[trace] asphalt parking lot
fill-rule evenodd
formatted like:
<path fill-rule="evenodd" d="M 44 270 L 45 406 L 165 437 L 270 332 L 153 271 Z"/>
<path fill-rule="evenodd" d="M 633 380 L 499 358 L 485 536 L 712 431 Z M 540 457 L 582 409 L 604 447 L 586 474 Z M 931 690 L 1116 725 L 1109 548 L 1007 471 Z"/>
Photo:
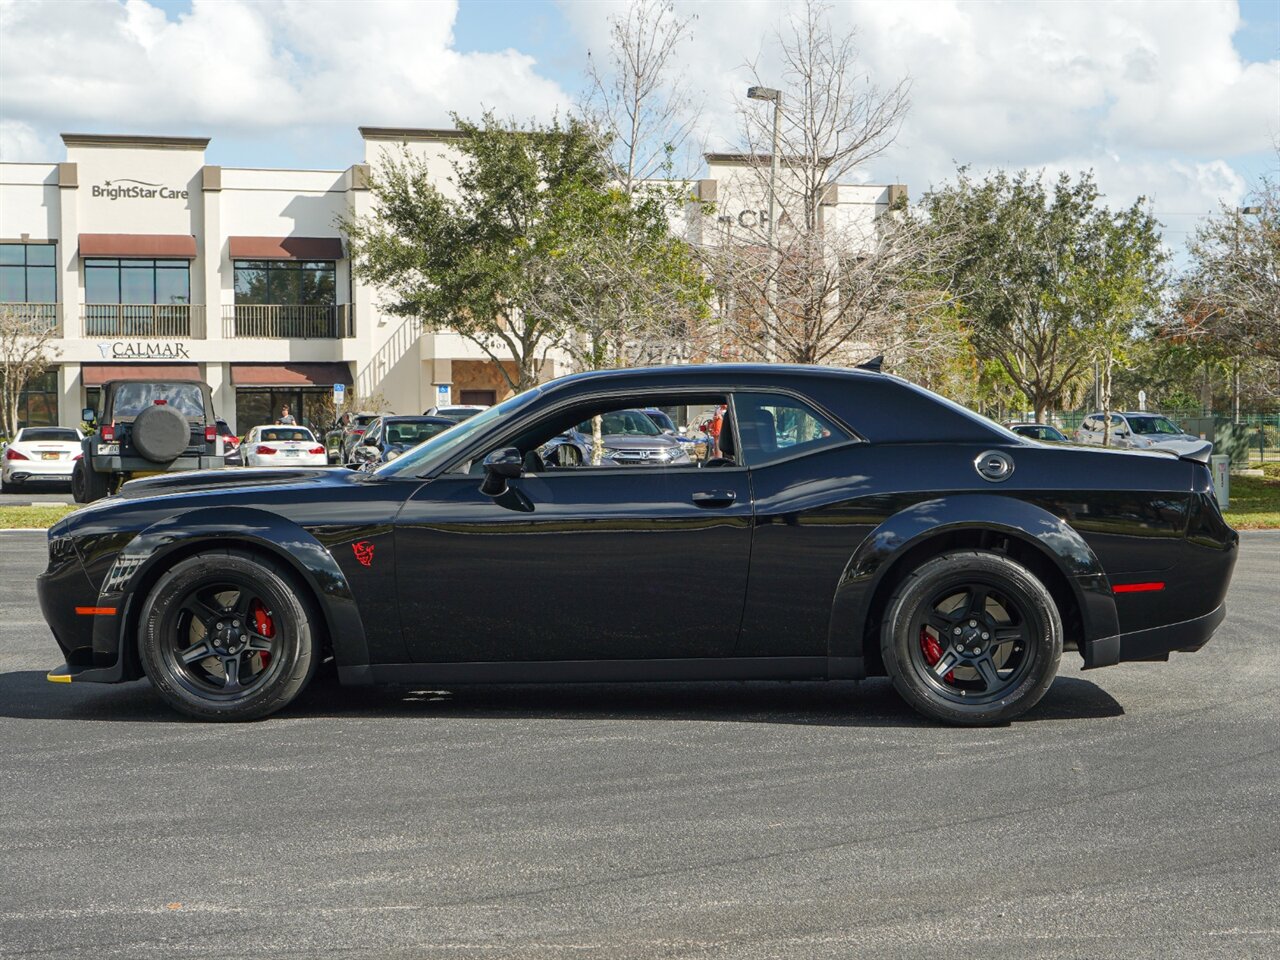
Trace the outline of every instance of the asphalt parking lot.
<path fill-rule="evenodd" d="M 227 726 L 187 721 L 167 711 L 144 682 L 114 687 L 46 684 L 43 671 L 61 659 L 35 605 L 33 578 L 44 562 L 43 534 L 0 534 L 0 957 L 447 957 L 451 958 L 1262 957 L 1280 952 L 1280 697 L 1276 619 L 1280 534 L 1246 534 L 1223 628 L 1201 653 L 1082 674 L 1070 659 L 1046 699 L 1023 721 L 998 729 L 950 730 L 916 718 L 882 681 L 853 684 L 709 684 L 472 688 L 359 692 L 322 682 L 285 713 L 256 724 Z"/>
<path fill-rule="evenodd" d="M 0 506 L 24 506 L 32 504 L 72 504 L 74 500 L 67 484 L 39 483 L 6 486 L 0 496 Z"/>

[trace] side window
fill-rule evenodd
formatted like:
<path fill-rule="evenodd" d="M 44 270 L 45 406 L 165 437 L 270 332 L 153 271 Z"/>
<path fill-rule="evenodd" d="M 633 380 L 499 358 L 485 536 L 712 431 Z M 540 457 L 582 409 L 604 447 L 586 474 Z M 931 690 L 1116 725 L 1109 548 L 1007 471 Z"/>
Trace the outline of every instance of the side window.
<path fill-rule="evenodd" d="M 802 401 L 785 395 L 758 393 L 735 394 L 734 404 L 744 460 L 748 466 L 758 466 L 796 455 L 805 454 L 850 440 L 848 433 L 816 412 Z"/>
<path fill-rule="evenodd" d="M 473 474 L 483 473 L 483 457 L 497 449 L 515 448 L 524 460 L 524 473 L 551 476 L 586 470 L 658 472 L 665 470 L 733 465 L 733 430 L 723 412 L 727 407 L 727 396 L 714 394 L 642 395 L 624 401 L 617 398 L 585 402 L 543 418 L 522 433 L 498 442 L 497 446 L 457 466 Z M 644 411 L 658 407 L 674 410 L 675 433 L 667 433 Z"/>

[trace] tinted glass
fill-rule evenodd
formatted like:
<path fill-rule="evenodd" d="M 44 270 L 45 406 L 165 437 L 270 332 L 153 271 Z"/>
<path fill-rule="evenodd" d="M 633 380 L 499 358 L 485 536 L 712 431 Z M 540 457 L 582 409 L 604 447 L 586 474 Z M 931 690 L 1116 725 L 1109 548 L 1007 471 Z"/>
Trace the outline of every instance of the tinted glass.
<path fill-rule="evenodd" d="M 28 265 L 55 266 L 55 244 L 31 244 L 26 246 L 26 256 Z"/>
<path fill-rule="evenodd" d="M 402 444 L 415 445 L 431 438 L 449 428 L 452 424 L 443 424 L 430 422 L 410 421 L 390 421 L 385 424 L 386 441 L 391 444 Z"/>
<path fill-rule="evenodd" d="M 97 267 L 86 264 L 85 277 L 86 302 L 92 304 L 111 304 L 119 302 L 119 272 L 117 268 Z"/>
<path fill-rule="evenodd" d="M 26 297 L 27 302 L 36 303 L 56 303 L 56 274 L 53 268 L 32 268 L 28 267 L 26 271 L 27 284 Z"/>
<path fill-rule="evenodd" d="M 781 395 L 751 393 L 735 395 L 735 413 L 744 459 L 749 466 L 756 466 L 800 453 L 806 453 L 841 443 L 851 439 L 848 434 L 797 399 Z"/>
<path fill-rule="evenodd" d="M 21 266 L 6 266 L 0 266 L 0 302 L 15 303 L 26 302 L 26 282 L 25 278 L 26 268 Z"/>
<path fill-rule="evenodd" d="M 1182 432 L 1171 421 L 1164 417 L 1154 416 L 1138 417 L 1129 417 L 1129 422 L 1134 433 L 1139 434 L 1155 434 L 1174 435 Z"/>
<path fill-rule="evenodd" d="M 261 441 L 290 442 L 314 442 L 314 437 L 307 428 L 276 427 L 274 428 L 263 428 L 260 435 Z"/>
<path fill-rule="evenodd" d="M 160 304 L 187 304 L 189 300 L 189 273 L 185 268 L 180 270 L 176 269 L 157 269 L 156 278 L 155 303 Z"/>
<path fill-rule="evenodd" d="M 144 267 L 130 266 L 121 267 L 120 274 L 120 291 L 121 302 L 125 304 L 154 304 L 155 300 L 155 269 L 149 265 Z"/>
<path fill-rule="evenodd" d="M 665 430 L 675 431 L 675 425 L 668 415 L 660 411 L 651 411 L 646 414 L 660 429 Z"/>
<path fill-rule="evenodd" d="M 116 389 L 113 412 L 115 418 L 136 417 L 141 410 L 161 399 L 188 418 L 201 418 L 204 412 L 204 402 L 200 388 L 193 384 L 173 384 L 140 382 L 120 384 Z"/>
<path fill-rule="evenodd" d="M 25 264 L 25 244 L 0 244 L 0 265 L 21 265 Z"/>
<path fill-rule="evenodd" d="M 23 442 L 32 442 L 41 441 L 50 442 L 54 441 L 61 442 L 77 442 L 79 438 L 72 429 L 45 428 L 28 428 L 22 432 L 19 439 Z"/>
<path fill-rule="evenodd" d="M 601 433 L 607 436 L 656 436 L 662 433 L 649 417 L 639 411 L 631 410 L 608 412 L 602 416 Z M 593 434 L 594 426 L 592 420 L 587 420 L 577 426 L 578 433 Z"/>

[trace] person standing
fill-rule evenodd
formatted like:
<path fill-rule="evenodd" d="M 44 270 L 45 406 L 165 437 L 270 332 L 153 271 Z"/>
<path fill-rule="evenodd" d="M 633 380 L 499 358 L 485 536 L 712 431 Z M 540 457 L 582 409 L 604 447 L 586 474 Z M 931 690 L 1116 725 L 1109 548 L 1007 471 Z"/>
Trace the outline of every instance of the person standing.
<path fill-rule="evenodd" d="M 296 425 L 296 420 L 290 412 L 289 406 L 287 404 L 282 406 L 280 416 L 277 422 L 282 425 Z"/>

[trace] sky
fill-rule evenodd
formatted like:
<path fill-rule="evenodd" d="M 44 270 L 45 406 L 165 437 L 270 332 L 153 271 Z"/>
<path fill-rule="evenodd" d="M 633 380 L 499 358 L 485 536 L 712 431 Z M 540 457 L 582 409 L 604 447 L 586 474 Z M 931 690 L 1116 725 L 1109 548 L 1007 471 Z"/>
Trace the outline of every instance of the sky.
<path fill-rule="evenodd" d="M 0 0 L 0 160 L 57 161 L 64 157 L 61 132 L 139 133 L 210 136 L 207 162 L 229 166 L 341 169 L 363 159 L 357 125 L 448 127 L 452 110 L 472 118 L 487 107 L 506 117 L 543 119 L 572 108 L 582 95 L 587 54 L 607 54 L 609 18 L 625 8 L 623 0 L 129 0 Z M 866 76 L 882 89 L 910 77 L 912 107 L 893 147 L 855 174 L 861 182 L 906 183 L 913 197 L 954 177 L 956 166 L 1095 173 L 1108 203 L 1125 204 L 1145 195 L 1175 249 L 1217 204 L 1239 205 L 1260 177 L 1280 174 L 1280 0 L 986 2 L 982 0 L 857 0 L 830 5 L 834 29 L 855 34 Z M 679 58 L 686 82 L 702 106 L 698 141 L 711 151 L 739 148 L 737 111 L 744 96 L 750 60 L 767 76 L 774 65 L 772 35 L 794 11 L 782 0 L 673 0 L 677 15 L 696 17 Z"/>

